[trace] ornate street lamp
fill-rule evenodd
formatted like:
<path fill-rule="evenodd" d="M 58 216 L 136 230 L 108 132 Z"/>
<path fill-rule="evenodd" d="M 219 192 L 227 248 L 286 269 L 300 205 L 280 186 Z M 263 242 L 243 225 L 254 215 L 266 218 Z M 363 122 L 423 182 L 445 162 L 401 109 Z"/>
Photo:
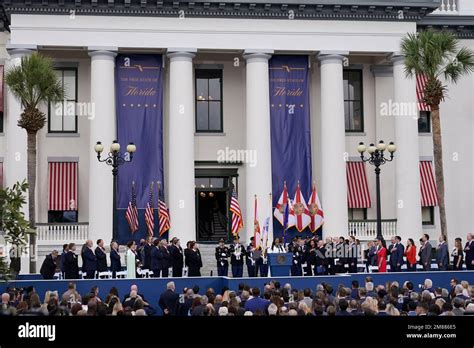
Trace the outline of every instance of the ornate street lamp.
<path fill-rule="evenodd" d="M 377 238 L 381 238 L 384 243 L 382 232 L 381 213 L 380 185 L 380 173 L 381 171 L 380 166 L 392 161 L 394 157 L 394 152 L 396 151 L 396 147 L 394 143 L 390 142 L 388 146 L 381 140 L 376 146 L 372 143 L 368 147 L 362 142 L 359 143 L 357 149 L 363 162 L 369 162 L 370 164 L 375 166 L 376 182 L 376 195 L 377 229 Z M 385 153 L 386 149 L 390 155 L 389 157 L 385 157 Z M 365 156 L 366 150 L 370 156 L 367 159 Z"/>
<path fill-rule="evenodd" d="M 94 147 L 94 150 L 97 154 L 97 158 L 99 162 L 103 162 L 108 165 L 112 166 L 113 184 L 113 240 L 117 240 L 117 214 L 116 210 L 117 206 L 116 198 L 117 184 L 117 180 L 118 168 L 119 166 L 132 161 L 133 155 L 136 151 L 136 147 L 133 143 L 129 143 L 126 148 L 127 152 L 123 153 L 120 152 L 120 145 L 115 139 L 110 146 L 110 151 L 108 154 L 108 156 L 102 159 L 101 155 L 104 149 L 104 147 L 100 141 L 97 142 Z"/>

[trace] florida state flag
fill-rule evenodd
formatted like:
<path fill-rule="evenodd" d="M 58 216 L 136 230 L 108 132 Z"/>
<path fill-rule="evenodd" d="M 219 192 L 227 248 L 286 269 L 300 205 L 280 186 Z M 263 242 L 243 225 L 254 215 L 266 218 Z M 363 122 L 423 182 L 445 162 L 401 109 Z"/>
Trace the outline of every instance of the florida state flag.
<path fill-rule="evenodd" d="M 289 201 L 288 193 L 287 188 L 286 182 L 285 180 L 284 185 L 283 192 L 282 192 L 274 210 L 273 216 L 280 222 L 283 227 L 285 222 L 284 220 L 286 218 L 284 217 L 286 206 L 288 205 Z M 287 228 L 291 227 L 295 225 L 295 221 L 294 216 L 290 210 L 290 214 L 288 216 L 288 223 Z"/>
<path fill-rule="evenodd" d="M 309 211 L 302 193 L 301 194 L 300 183 L 298 182 L 297 188 L 294 199 L 292 209 L 292 213 L 294 214 L 296 225 L 297 231 L 302 232 L 311 222 L 311 217 Z"/>
<path fill-rule="evenodd" d="M 322 208 L 317 192 L 316 188 L 316 184 L 317 183 L 313 182 L 312 193 L 308 202 L 308 206 L 309 214 L 311 218 L 310 229 L 312 233 L 316 232 L 324 223 L 324 216 Z"/>

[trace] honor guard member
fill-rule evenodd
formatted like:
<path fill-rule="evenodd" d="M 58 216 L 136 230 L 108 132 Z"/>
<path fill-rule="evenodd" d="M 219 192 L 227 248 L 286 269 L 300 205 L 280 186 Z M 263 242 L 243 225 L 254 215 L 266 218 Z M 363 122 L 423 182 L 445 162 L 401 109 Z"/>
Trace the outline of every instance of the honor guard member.
<path fill-rule="evenodd" d="M 256 262 L 254 256 L 254 254 L 256 250 L 254 246 L 254 237 L 250 237 L 250 244 L 247 246 L 246 251 L 246 263 L 249 277 L 256 277 Z"/>
<path fill-rule="evenodd" d="M 302 269 L 303 253 L 304 255 L 303 249 L 300 243 L 300 239 L 297 237 L 292 238 L 292 242 L 288 247 L 288 252 L 292 253 L 293 255 L 292 259 L 291 274 L 293 276 L 302 276 Z"/>
<path fill-rule="evenodd" d="M 229 253 L 229 248 L 224 245 L 225 240 L 222 237 L 219 241 L 219 243 L 218 247 L 216 247 L 215 251 L 215 255 L 217 262 L 217 266 L 218 276 L 228 276 L 228 258 L 230 254 Z"/>
<path fill-rule="evenodd" d="M 260 277 L 268 277 L 268 271 L 269 267 L 268 262 L 268 251 L 269 247 L 262 247 L 261 250 L 261 256 L 257 259 L 256 264 L 256 276 L 259 270 L 260 273 Z"/>
<path fill-rule="evenodd" d="M 229 252 L 231 256 L 231 261 L 232 275 L 234 278 L 243 276 L 243 259 L 245 255 L 245 249 L 243 245 L 239 243 L 239 238 L 237 235 L 234 239 L 234 243 L 230 246 L 229 251 Z"/>

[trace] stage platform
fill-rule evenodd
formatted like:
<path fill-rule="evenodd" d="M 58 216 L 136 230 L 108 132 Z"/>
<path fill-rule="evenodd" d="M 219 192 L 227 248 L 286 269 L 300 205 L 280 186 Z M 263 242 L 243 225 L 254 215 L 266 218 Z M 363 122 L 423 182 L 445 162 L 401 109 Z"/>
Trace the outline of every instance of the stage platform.
<path fill-rule="evenodd" d="M 324 282 L 331 284 L 335 290 L 340 283 L 349 288 L 353 280 L 358 280 L 362 287 L 366 277 L 371 276 L 376 284 L 384 284 L 388 281 L 398 281 L 401 285 L 406 281 L 412 281 L 416 289 L 427 278 L 432 279 L 434 287 L 450 288 L 450 279 L 466 280 L 472 285 L 474 281 L 474 271 L 434 271 L 432 272 L 371 273 L 343 274 L 331 276 L 293 277 L 243 278 L 215 277 L 158 278 L 112 279 L 74 280 L 80 294 L 88 293 L 93 286 L 99 286 L 99 296 L 104 299 L 111 287 L 117 287 L 121 299 L 128 293 L 132 284 L 137 284 L 139 291 L 153 307 L 158 308 L 158 300 L 160 295 L 166 288 L 166 283 L 171 280 L 175 282 L 177 292 L 181 294 L 185 287 L 189 288 L 196 285 L 200 287 L 200 294 L 204 293 L 207 288 L 212 288 L 218 293 L 225 287 L 236 290 L 241 282 L 253 287 L 258 286 L 261 290 L 265 284 L 272 280 L 280 282 L 282 287 L 285 283 L 290 283 L 293 288 L 299 289 L 310 288 L 314 290 L 317 284 Z M 61 294 L 67 290 L 67 285 L 72 280 L 42 280 L 40 275 L 34 274 L 30 275 L 22 275 L 8 283 L 0 283 L 0 294 L 8 287 L 24 288 L 28 286 L 34 286 L 41 299 L 47 290 L 57 290 Z"/>

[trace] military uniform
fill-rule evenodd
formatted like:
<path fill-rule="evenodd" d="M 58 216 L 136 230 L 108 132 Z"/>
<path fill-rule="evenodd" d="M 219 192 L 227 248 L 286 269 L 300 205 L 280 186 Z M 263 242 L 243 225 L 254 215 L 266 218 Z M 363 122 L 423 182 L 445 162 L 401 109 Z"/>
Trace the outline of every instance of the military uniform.
<path fill-rule="evenodd" d="M 218 276 L 228 276 L 228 258 L 230 254 L 229 252 L 229 248 L 225 246 L 226 245 L 222 246 L 219 245 L 215 250 L 215 255 L 217 263 L 217 268 Z"/>
<path fill-rule="evenodd" d="M 242 277 L 243 275 L 243 256 L 244 258 L 246 252 L 244 246 L 239 243 L 235 243 L 230 246 L 229 251 L 229 252 L 231 256 L 231 261 L 232 275 L 234 278 L 237 277 Z"/>
<path fill-rule="evenodd" d="M 251 244 L 247 246 L 246 253 L 246 263 L 249 277 L 256 277 L 256 261 L 254 258 L 254 252 L 253 241 L 251 241 Z"/>
<path fill-rule="evenodd" d="M 262 256 L 256 260 L 256 276 L 259 270 L 260 273 L 260 276 L 263 277 L 268 277 L 268 271 L 269 267 L 268 262 L 268 252 L 269 251 L 266 250 L 262 251 Z"/>
<path fill-rule="evenodd" d="M 292 259 L 291 274 L 293 276 L 302 276 L 302 264 L 304 252 L 303 253 L 303 248 L 299 245 L 297 241 L 293 241 L 293 243 L 288 246 L 288 252 L 292 253 L 293 255 Z"/>

